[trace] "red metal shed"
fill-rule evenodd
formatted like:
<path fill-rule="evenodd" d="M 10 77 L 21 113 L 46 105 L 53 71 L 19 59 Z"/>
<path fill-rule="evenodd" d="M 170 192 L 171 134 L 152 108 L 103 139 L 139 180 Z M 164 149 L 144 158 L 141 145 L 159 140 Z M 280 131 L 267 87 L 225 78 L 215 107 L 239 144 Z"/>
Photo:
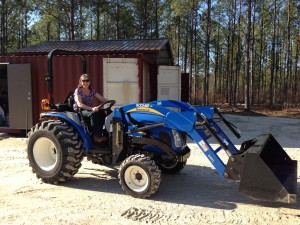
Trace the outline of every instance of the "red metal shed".
<path fill-rule="evenodd" d="M 115 61 L 112 59 L 118 59 L 116 66 L 124 65 L 130 59 L 135 59 L 130 61 L 136 65 L 137 77 L 138 97 L 137 101 L 147 101 L 157 99 L 157 77 L 160 64 L 161 65 L 173 66 L 173 59 L 168 39 L 147 39 L 145 40 L 111 40 L 89 41 L 49 41 L 14 51 L 12 55 L 7 57 L 0 57 L 0 103 L 6 114 L 6 122 L 0 125 L 0 132 L 6 132 L 11 133 L 30 128 L 34 124 L 38 122 L 41 111 L 40 103 L 42 99 L 47 98 L 47 85 L 45 81 L 48 65 L 47 54 L 54 49 L 59 49 L 77 52 L 86 56 L 87 64 L 87 73 L 92 77 L 93 83 L 93 87 L 102 95 L 107 87 L 103 85 L 104 69 L 104 63 Z M 78 79 L 82 72 L 82 63 L 80 57 L 73 55 L 58 55 L 53 57 L 53 92 L 54 102 L 63 102 L 65 97 L 69 91 L 74 90 L 78 83 Z M 113 74 L 117 79 L 122 76 L 122 67 L 119 74 Z M 113 85 L 117 86 L 117 81 L 114 81 Z"/>

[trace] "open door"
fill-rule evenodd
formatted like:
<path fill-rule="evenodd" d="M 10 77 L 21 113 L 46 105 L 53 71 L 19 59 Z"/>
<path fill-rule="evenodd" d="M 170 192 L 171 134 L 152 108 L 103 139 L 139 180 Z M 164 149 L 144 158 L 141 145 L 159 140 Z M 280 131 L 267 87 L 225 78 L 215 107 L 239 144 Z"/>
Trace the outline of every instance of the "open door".
<path fill-rule="evenodd" d="M 7 67 L 8 96 L 9 121 L 8 122 L 9 128 L 18 129 L 28 129 L 32 127 L 32 99 L 31 76 L 31 68 L 30 64 L 8 64 Z"/>

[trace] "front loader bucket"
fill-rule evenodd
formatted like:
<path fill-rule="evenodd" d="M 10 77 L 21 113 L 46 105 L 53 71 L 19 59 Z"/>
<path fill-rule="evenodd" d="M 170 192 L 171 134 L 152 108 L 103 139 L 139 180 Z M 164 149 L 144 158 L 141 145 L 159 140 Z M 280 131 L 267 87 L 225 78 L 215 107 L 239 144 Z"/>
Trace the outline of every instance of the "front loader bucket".
<path fill-rule="evenodd" d="M 243 153 L 237 156 L 236 160 L 232 158 L 228 161 L 240 161 L 239 165 L 236 169 L 241 171 L 238 176 L 240 179 L 239 192 L 253 199 L 276 202 L 292 203 L 296 203 L 297 177 L 297 161 L 291 159 L 271 134 L 267 133 L 259 136 L 253 141 L 253 145 L 250 147 Z M 230 166 L 226 169 L 233 169 Z M 230 163 L 232 167 L 232 163 Z"/>

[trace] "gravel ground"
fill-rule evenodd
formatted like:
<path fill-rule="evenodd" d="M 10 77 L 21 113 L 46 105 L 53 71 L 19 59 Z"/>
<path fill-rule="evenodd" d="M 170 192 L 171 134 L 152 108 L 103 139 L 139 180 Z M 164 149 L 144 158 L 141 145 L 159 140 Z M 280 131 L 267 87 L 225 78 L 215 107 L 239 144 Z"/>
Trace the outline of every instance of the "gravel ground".
<path fill-rule="evenodd" d="M 111 224 L 115 225 L 122 224 L 168 224 L 172 225 L 181 224 L 276 224 L 300 225 L 300 196 L 295 205 L 267 203 L 248 199 L 238 193 L 238 184 L 222 178 L 217 173 L 205 156 L 196 148 L 195 144 L 191 143 L 192 153 L 185 168 L 178 175 L 163 175 L 160 187 L 157 193 L 149 199 L 136 199 L 124 194 L 118 182 L 117 175 L 117 167 L 107 167 L 93 164 L 85 159 L 79 171 L 71 181 L 58 185 L 52 185 L 43 183 L 35 177 L 29 166 L 26 154 L 26 138 L 16 138 L 1 133 L 0 138 L 0 224 L 73 224 Z M 233 115 L 225 116 L 242 130 L 244 139 L 238 140 L 232 137 L 232 141 L 238 145 L 244 140 L 255 137 L 262 132 L 268 131 L 273 133 L 275 137 L 287 152 L 291 158 L 300 161 L 300 119 L 295 119 L 271 117 L 253 117 Z M 298 194 L 300 189 L 299 164 L 298 164 L 298 184 L 297 188 Z"/>

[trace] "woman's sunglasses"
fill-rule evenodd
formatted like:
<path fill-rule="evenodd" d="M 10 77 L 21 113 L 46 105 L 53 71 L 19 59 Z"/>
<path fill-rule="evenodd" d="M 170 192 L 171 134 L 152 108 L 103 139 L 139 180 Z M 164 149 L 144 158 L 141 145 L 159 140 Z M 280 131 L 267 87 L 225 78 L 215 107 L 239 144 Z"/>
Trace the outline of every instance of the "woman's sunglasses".
<path fill-rule="evenodd" d="M 90 80 L 82 80 L 82 82 L 90 82 Z"/>

